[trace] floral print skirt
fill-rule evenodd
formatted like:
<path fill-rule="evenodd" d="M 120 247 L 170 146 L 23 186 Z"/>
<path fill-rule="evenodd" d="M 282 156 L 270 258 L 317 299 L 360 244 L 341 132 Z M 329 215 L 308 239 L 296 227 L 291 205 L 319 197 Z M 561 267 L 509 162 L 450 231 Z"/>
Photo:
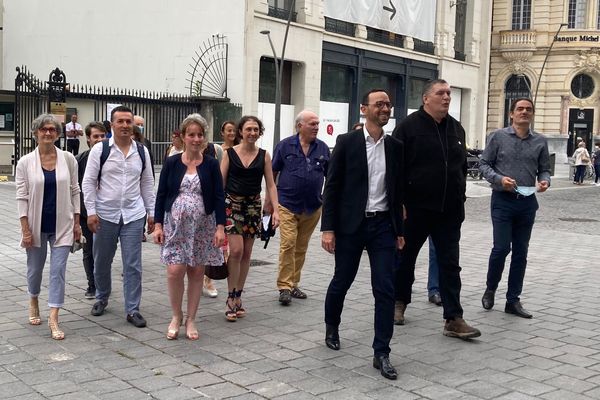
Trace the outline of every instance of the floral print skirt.
<path fill-rule="evenodd" d="M 173 204 L 170 212 L 165 213 L 164 228 L 164 243 L 161 248 L 161 262 L 168 265 L 179 264 L 190 266 L 223 265 L 223 254 L 221 248 L 213 246 L 213 240 L 216 230 L 216 222 L 214 212 L 206 216 L 199 177 L 196 176 L 192 179 L 184 178 L 181 185 L 180 192 Z"/>
<path fill-rule="evenodd" d="M 253 196 L 242 196 L 226 194 L 225 201 L 226 220 L 225 231 L 229 235 L 238 234 L 248 238 L 254 238 L 260 236 L 261 218 L 261 201 L 260 194 Z"/>

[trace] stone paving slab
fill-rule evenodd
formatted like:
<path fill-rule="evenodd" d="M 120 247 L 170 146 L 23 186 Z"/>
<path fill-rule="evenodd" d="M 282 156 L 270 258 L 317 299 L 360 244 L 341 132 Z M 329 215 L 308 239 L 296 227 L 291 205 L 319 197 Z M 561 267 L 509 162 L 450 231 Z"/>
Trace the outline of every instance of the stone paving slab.
<path fill-rule="evenodd" d="M 497 306 L 491 311 L 482 310 L 480 301 L 483 290 L 492 234 L 489 213 L 489 189 L 485 182 L 469 181 L 467 217 L 462 229 L 461 256 L 463 285 L 461 297 L 467 321 L 483 330 L 481 338 L 466 342 L 442 336 L 442 310 L 426 301 L 427 255 L 426 247 L 418 261 L 413 301 L 406 312 L 407 325 L 395 328 L 391 357 L 400 374 L 397 381 L 386 380 L 372 367 L 373 305 L 367 256 L 363 257 L 357 279 L 347 296 L 340 333 L 343 347 L 338 353 L 324 347 L 323 300 L 333 269 L 333 257 L 321 250 L 319 232 L 313 235 L 301 281 L 309 299 L 293 301 L 290 307 L 279 306 L 275 282 L 277 266 L 278 238 L 274 238 L 266 250 L 257 241 L 252 258 L 262 263 L 252 267 L 244 296 L 247 317 L 232 324 L 224 320 L 224 282 L 216 283 L 220 293 L 216 299 L 202 298 L 198 319 L 200 339 L 192 343 L 181 334 L 179 340 L 166 341 L 165 334 L 170 318 L 164 267 L 159 262 L 159 248 L 151 243 L 143 243 L 144 270 L 142 312 L 148 321 L 147 329 L 136 329 L 125 322 L 123 311 L 120 253 L 115 256 L 113 293 L 106 314 L 98 318 L 89 314 L 93 301 L 83 299 L 86 282 L 79 253 L 69 257 L 65 306 L 60 318 L 67 337 L 63 342 L 51 341 L 46 323 L 47 309 L 42 307 L 43 324 L 35 328 L 27 324 L 27 306 L 25 253 L 18 245 L 19 234 L 13 183 L 0 183 L 0 230 L 5 235 L 0 245 L 0 379 L 0 399 L 192 399 L 213 398 L 250 399 L 516 399 L 600 399 L 600 313 L 598 306 L 600 268 L 596 250 L 600 242 L 599 189 L 591 186 L 575 187 L 566 179 L 557 178 L 550 191 L 538 197 L 540 208 L 532 236 L 523 302 L 535 317 L 527 321 L 502 313 L 506 274 L 497 293 Z M 47 275 L 43 279 L 42 304 L 47 301 Z"/>

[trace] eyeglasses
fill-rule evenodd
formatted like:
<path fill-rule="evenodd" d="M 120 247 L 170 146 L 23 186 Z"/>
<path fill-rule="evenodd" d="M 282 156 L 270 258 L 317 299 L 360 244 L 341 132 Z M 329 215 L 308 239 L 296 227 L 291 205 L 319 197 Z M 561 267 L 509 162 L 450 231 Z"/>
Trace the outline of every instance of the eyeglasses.
<path fill-rule="evenodd" d="M 49 133 L 53 134 L 58 132 L 57 131 L 56 128 L 52 127 L 43 127 L 39 128 L 39 131 L 43 133 Z"/>
<path fill-rule="evenodd" d="M 369 104 L 365 104 L 366 106 L 371 105 L 375 106 L 376 108 L 381 109 L 385 106 L 386 107 L 389 109 L 393 108 L 393 104 L 390 102 L 381 101 L 377 101 L 376 103 Z"/>

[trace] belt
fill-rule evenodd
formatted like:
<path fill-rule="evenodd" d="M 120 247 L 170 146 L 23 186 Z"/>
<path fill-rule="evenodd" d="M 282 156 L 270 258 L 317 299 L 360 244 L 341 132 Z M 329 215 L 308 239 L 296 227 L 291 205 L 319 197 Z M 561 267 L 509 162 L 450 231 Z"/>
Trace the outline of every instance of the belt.
<path fill-rule="evenodd" d="M 389 211 L 365 211 L 365 218 L 371 218 L 381 216 L 385 216 L 389 215 Z"/>

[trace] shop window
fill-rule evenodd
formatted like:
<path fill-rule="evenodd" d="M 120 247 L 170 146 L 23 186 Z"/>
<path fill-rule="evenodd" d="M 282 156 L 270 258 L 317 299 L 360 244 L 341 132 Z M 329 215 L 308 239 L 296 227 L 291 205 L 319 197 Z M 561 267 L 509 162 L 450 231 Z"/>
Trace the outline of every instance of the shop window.
<path fill-rule="evenodd" d="M 380 88 L 386 90 L 390 97 L 390 101 L 395 105 L 395 97 L 397 86 L 397 79 L 395 76 L 391 76 L 376 72 L 372 71 L 363 71 L 360 82 L 359 93 L 360 98 L 359 101 L 361 101 L 364 94 L 371 90 L 375 88 Z"/>
<path fill-rule="evenodd" d="M 504 126 L 508 126 L 510 123 L 510 106 L 513 101 L 518 98 L 531 98 L 531 87 L 530 80 L 526 76 L 520 75 L 512 75 L 507 81 L 505 87 L 505 105 L 504 122 Z"/>
<path fill-rule="evenodd" d="M 512 30 L 529 30 L 531 23 L 531 0 L 513 0 L 512 7 Z"/>
<path fill-rule="evenodd" d="M 0 132 L 7 131 L 14 131 L 14 103 L 0 103 Z"/>
<path fill-rule="evenodd" d="M 266 103 L 275 103 L 275 90 L 276 86 L 275 75 L 275 64 L 273 58 L 262 57 L 260 62 L 259 85 L 259 102 Z M 280 72 L 282 73 L 281 98 L 281 104 L 291 104 L 291 92 L 292 70 L 292 63 L 286 60 L 282 65 Z"/>
<path fill-rule="evenodd" d="M 352 98 L 352 70 L 347 67 L 324 63 L 322 64 L 321 79 L 321 87 L 320 100 L 323 101 L 333 102 L 350 103 Z"/>
<path fill-rule="evenodd" d="M 407 97 L 407 115 L 419 109 L 422 104 L 422 95 L 423 89 L 427 81 L 422 79 L 410 79 L 408 84 Z"/>
<path fill-rule="evenodd" d="M 586 20 L 587 0 L 569 0 L 568 13 L 568 28 L 575 29 L 582 29 L 586 28 Z"/>
<path fill-rule="evenodd" d="M 595 88 L 593 78 L 586 74 L 577 74 L 573 79 L 571 83 L 571 91 L 574 96 L 578 98 L 582 99 L 590 97 L 593 93 Z"/>
<path fill-rule="evenodd" d="M 292 0 L 268 0 L 268 7 L 269 5 L 268 15 L 277 18 L 287 20 L 290 12 L 292 13 L 291 21 L 296 22 L 297 13 L 292 8 Z"/>

